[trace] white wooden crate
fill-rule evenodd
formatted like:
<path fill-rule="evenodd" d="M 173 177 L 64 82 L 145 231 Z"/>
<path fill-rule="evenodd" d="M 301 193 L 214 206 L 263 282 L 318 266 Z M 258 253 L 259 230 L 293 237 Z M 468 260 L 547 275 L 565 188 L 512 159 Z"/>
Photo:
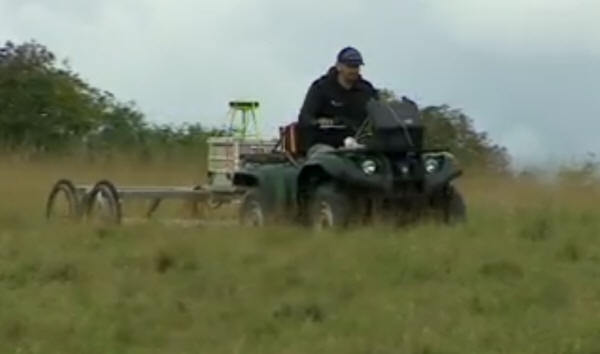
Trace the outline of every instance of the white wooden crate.
<path fill-rule="evenodd" d="M 245 154 L 260 153 L 268 153 L 274 148 L 277 142 L 276 140 L 248 139 L 244 139 L 232 137 L 212 137 L 208 139 L 208 172 L 212 174 L 230 174 L 240 169 L 241 161 L 240 157 Z"/>

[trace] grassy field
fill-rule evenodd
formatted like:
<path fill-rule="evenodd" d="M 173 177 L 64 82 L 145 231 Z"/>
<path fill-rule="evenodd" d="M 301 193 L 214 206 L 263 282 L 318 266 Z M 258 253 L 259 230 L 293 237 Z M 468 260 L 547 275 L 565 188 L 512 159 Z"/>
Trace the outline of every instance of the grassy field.
<path fill-rule="evenodd" d="M 462 179 L 460 186 L 469 201 L 470 223 L 454 228 L 424 225 L 401 229 L 382 227 L 314 236 L 298 229 L 273 229 L 253 233 L 233 227 L 169 227 L 156 222 L 104 230 L 83 225 L 47 225 L 43 218 L 45 198 L 53 182 L 60 177 L 73 177 L 77 182 L 92 183 L 104 176 L 119 183 L 192 185 L 201 181 L 202 168 L 179 161 L 145 165 L 132 161 L 86 164 L 70 160 L 22 162 L 4 156 L 0 165 L 0 353 L 364 353 L 432 353 L 600 353 L 600 192 L 594 187 L 540 185 L 529 181 L 505 181 L 473 174 Z"/>

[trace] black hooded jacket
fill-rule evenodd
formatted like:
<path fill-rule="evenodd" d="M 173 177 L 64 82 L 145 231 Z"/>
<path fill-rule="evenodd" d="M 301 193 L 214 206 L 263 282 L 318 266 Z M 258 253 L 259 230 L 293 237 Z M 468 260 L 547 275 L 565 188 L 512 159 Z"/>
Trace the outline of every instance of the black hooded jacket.
<path fill-rule="evenodd" d="M 369 99 L 378 97 L 378 93 L 371 83 L 361 77 L 350 89 L 343 88 L 338 81 L 338 70 L 333 66 L 327 73 L 312 83 L 307 93 L 299 115 L 300 139 L 304 152 L 315 143 L 324 143 L 336 146 L 342 145 L 345 137 L 352 134 L 363 122 L 367 115 L 366 106 Z M 352 128 L 345 132 L 323 132 L 310 123 L 319 118 L 327 118 L 339 120 Z"/>

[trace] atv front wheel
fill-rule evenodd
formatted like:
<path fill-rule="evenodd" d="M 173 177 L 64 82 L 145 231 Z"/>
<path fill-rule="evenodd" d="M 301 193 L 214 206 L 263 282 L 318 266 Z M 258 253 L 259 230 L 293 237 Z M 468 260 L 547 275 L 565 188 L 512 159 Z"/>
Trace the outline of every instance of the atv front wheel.
<path fill-rule="evenodd" d="M 466 222 L 467 216 L 465 201 L 461 193 L 453 186 L 449 185 L 437 197 L 434 203 L 434 207 L 441 213 L 442 221 L 447 224 L 452 225 Z"/>
<path fill-rule="evenodd" d="M 332 184 L 323 184 L 316 188 L 310 202 L 309 209 L 309 222 L 311 227 L 316 231 L 320 231 L 328 229 L 339 229 L 348 225 L 350 213 L 350 201 L 346 194 L 338 189 Z"/>

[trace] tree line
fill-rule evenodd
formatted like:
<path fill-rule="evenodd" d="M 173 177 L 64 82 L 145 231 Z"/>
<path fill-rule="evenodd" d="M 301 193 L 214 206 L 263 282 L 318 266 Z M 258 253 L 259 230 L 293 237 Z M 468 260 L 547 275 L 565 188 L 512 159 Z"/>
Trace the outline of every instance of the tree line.
<path fill-rule="evenodd" d="M 150 123 L 133 102 L 122 102 L 111 93 L 92 86 L 86 82 L 71 68 L 66 60 L 61 61 L 45 46 L 33 40 L 18 44 L 8 41 L 0 49 L 0 144 L 5 150 L 14 151 L 26 149 L 38 153 L 61 153 L 84 150 L 91 153 L 99 153 L 129 150 L 150 154 L 173 149 L 204 150 L 207 137 L 227 133 L 222 129 L 204 127 L 199 123 L 176 126 L 167 124 L 159 125 Z M 486 132 L 479 132 L 474 128 L 472 119 L 460 110 L 445 105 L 421 107 L 426 133 L 425 144 L 429 147 L 447 147 L 467 166 L 478 166 L 500 171 L 508 168 L 510 157 L 506 148 L 493 143 Z M 384 90 L 386 99 L 391 100 L 397 99 L 392 91 Z"/>

